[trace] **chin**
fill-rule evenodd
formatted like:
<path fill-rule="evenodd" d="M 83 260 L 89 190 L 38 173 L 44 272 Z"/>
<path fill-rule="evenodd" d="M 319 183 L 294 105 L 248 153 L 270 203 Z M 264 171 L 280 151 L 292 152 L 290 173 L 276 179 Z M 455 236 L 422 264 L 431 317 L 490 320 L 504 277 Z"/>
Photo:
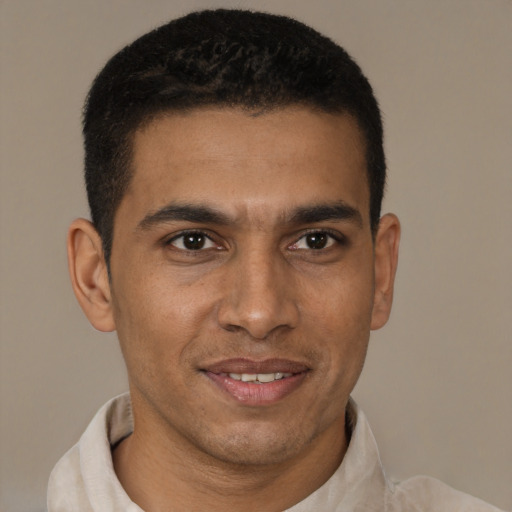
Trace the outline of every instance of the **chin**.
<path fill-rule="evenodd" d="M 278 432 L 270 428 L 258 430 L 252 427 L 233 430 L 227 435 L 225 434 L 216 438 L 210 437 L 204 442 L 203 449 L 216 459 L 226 463 L 241 466 L 260 466 L 284 463 L 298 455 L 304 448 L 307 442 L 303 433 L 290 431 L 284 432 Z"/>

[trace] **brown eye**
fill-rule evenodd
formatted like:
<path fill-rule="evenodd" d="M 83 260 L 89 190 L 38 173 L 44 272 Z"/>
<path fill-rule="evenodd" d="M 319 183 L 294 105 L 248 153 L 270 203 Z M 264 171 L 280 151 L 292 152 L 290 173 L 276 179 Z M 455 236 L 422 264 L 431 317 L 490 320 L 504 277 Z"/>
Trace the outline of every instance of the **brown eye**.
<path fill-rule="evenodd" d="M 198 250 L 203 248 L 205 244 L 206 237 L 201 234 L 194 233 L 192 234 L 188 234 L 183 237 L 183 244 L 186 249 L 191 250 Z"/>
<path fill-rule="evenodd" d="M 187 233 L 183 233 L 169 241 L 168 244 L 173 246 L 180 250 L 193 251 L 197 251 L 216 247 L 215 243 L 207 236 L 203 233 L 199 232 L 189 232 Z"/>
<path fill-rule="evenodd" d="M 318 233 L 313 233 L 306 235 L 305 240 L 306 243 L 309 249 L 322 249 L 326 247 L 329 241 L 329 235 L 320 232 Z"/>
<path fill-rule="evenodd" d="M 289 249 L 296 250 L 322 250 L 330 247 L 337 243 L 342 244 L 342 235 L 336 235 L 326 231 L 314 231 L 304 235 L 293 244 Z"/>

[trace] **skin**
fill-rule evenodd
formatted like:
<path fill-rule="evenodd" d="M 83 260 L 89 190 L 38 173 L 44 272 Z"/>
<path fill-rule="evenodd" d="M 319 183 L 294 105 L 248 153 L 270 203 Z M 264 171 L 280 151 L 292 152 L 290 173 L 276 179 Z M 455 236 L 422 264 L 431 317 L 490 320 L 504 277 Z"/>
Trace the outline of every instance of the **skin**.
<path fill-rule="evenodd" d="M 159 117 L 134 134 L 133 179 L 116 213 L 109 282 L 99 237 L 90 223 L 82 218 L 72 224 L 68 239 L 70 271 L 77 298 L 92 324 L 101 331 L 117 330 L 128 371 L 135 423 L 134 433 L 114 451 L 115 471 L 130 497 L 145 510 L 279 511 L 291 507 L 323 484 L 338 467 L 346 450 L 345 407 L 364 363 L 370 331 L 384 325 L 390 313 L 400 230 L 396 216 L 384 215 L 374 240 L 371 233 L 364 142 L 355 121 L 348 115 L 330 115 L 298 108 L 286 108 L 257 116 L 235 109 L 209 109 Z M 232 357 L 261 361 L 273 358 L 290 360 L 308 368 L 293 391 L 269 403 L 248 405 L 216 386 L 204 370 Z M 177 205 L 214 210 L 222 219 L 172 218 Z M 322 207 L 342 204 L 346 215 L 317 215 Z M 195 250 L 184 244 L 183 232 L 192 230 Z M 316 215 L 297 215 L 314 209 Z"/>

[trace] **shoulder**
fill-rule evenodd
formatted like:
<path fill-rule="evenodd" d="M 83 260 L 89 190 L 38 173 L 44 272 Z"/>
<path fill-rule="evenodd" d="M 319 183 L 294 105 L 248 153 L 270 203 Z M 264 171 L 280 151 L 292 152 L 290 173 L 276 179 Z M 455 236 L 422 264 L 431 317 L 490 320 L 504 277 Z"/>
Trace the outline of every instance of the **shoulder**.
<path fill-rule="evenodd" d="M 80 456 L 79 445 L 77 444 L 70 449 L 59 461 L 51 473 L 48 484 L 47 505 L 49 512 L 65 512 L 71 510 L 79 510 L 82 512 L 87 512 L 92 511 L 88 500 L 80 467 Z"/>
<path fill-rule="evenodd" d="M 141 510 L 131 503 L 116 477 L 112 462 L 111 447 L 133 430 L 133 420 L 129 395 L 125 394 L 112 399 L 99 410 L 81 437 L 79 442 L 68 451 L 59 461 L 51 473 L 48 486 L 47 500 L 48 512 L 86 512 L 112 510 Z M 105 507 L 105 503 L 109 503 L 109 507 Z"/>
<path fill-rule="evenodd" d="M 499 509 L 479 499 L 462 492 L 456 490 L 445 484 L 437 479 L 425 476 L 415 476 L 397 484 L 391 486 L 387 502 L 389 512 L 410 512 L 414 511 L 423 512 L 450 512 L 454 511 L 463 512 L 501 512 Z"/>

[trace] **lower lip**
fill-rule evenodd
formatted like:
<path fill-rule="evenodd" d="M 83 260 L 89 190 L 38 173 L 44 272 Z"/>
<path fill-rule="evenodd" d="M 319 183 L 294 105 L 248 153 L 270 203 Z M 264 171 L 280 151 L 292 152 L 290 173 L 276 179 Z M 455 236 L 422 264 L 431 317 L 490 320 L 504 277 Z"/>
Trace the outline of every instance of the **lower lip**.
<path fill-rule="evenodd" d="M 236 400 L 244 404 L 253 406 L 273 404 L 281 400 L 291 393 L 300 386 L 306 375 L 306 371 L 294 375 L 267 383 L 263 383 L 245 382 L 232 379 L 226 375 L 221 375 L 206 371 L 205 374 L 216 386 Z"/>

